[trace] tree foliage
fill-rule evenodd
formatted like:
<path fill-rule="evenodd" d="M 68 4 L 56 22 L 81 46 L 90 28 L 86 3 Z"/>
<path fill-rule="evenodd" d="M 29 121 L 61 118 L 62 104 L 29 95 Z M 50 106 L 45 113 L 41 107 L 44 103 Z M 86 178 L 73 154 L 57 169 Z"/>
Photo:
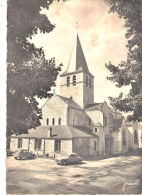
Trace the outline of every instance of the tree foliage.
<path fill-rule="evenodd" d="M 8 50 L 7 55 L 7 134 L 10 135 L 14 133 L 19 134 L 23 133 L 27 133 L 27 129 L 38 126 L 40 123 L 39 119 L 42 117 L 42 113 L 38 106 L 38 103 L 35 97 L 44 98 L 48 97 L 52 86 L 55 86 L 55 81 L 60 70 L 60 66 L 56 67 L 54 58 L 47 60 L 45 58 L 44 52 L 42 48 L 37 48 L 32 44 L 28 42 L 27 38 L 30 38 L 38 33 L 39 30 L 42 33 L 48 33 L 53 30 L 54 26 L 50 22 L 46 15 L 40 14 L 40 10 L 44 8 L 48 9 L 53 0 L 18 0 L 9 0 L 8 3 L 7 17 L 8 21 L 7 40 L 7 46 Z"/>
<path fill-rule="evenodd" d="M 124 86 L 131 86 L 131 88 L 128 95 L 126 96 L 125 97 L 122 93 L 118 96 L 120 97 L 114 98 L 110 97 L 111 103 L 112 106 L 121 111 L 128 112 L 130 111 L 132 114 L 128 116 L 128 121 L 142 121 L 142 0 L 106 0 L 107 2 L 110 6 L 110 12 L 116 12 L 119 16 L 119 17 L 124 19 L 125 21 L 125 26 L 127 30 L 125 35 L 127 40 L 127 44 L 126 46 L 128 49 L 127 61 L 122 61 L 117 65 L 115 65 L 110 62 L 106 65 L 111 74 L 111 76 L 107 78 L 116 84 L 116 86 L 120 88 Z"/>

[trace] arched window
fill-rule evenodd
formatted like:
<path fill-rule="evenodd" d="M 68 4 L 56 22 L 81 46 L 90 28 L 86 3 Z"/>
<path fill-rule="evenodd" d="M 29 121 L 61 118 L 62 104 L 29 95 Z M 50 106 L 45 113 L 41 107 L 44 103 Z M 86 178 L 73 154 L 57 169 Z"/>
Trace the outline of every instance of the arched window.
<path fill-rule="evenodd" d="M 105 115 L 103 115 L 103 121 L 105 127 L 107 124 L 107 119 Z"/>
<path fill-rule="evenodd" d="M 73 75 L 73 85 L 76 85 L 76 75 Z"/>
<path fill-rule="evenodd" d="M 58 124 L 61 125 L 61 118 L 58 119 Z"/>
<path fill-rule="evenodd" d="M 126 133 L 124 128 L 123 131 L 123 145 L 126 145 Z"/>
<path fill-rule="evenodd" d="M 52 121 L 52 125 L 56 124 L 55 123 L 55 119 L 53 117 Z"/>
<path fill-rule="evenodd" d="M 89 78 L 89 86 L 91 89 L 91 78 Z"/>
<path fill-rule="evenodd" d="M 91 125 L 91 119 L 89 117 L 89 125 Z"/>
<path fill-rule="evenodd" d="M 97 144 L 95 140 L 94 145 L 94 151 L 98 150 L 97 149 Z"/>
<path fill-rule="evenodd" d="M 86 86 L 88 86 L 88 76 L 86 76 Z"/>
<path fill-rule="evenodd" d="M 134 132 L 134 144 L 137 144 L 138 142 L 138 135 L 136 129 Z"/>
<path fill-rule="evenodd" d="M 67 80 L 67 86 L 70 86 L 70 77 L 68 75 Z"/>
<path fill-rule="evenodd" d="M 97 128 L 95 128 L 95 132 L 97 132 Z"/>
<path fill-rule="evenodd" d="M 49 118 L 47 118 L 46 123 L 46 125 L 49 125 Z"/>

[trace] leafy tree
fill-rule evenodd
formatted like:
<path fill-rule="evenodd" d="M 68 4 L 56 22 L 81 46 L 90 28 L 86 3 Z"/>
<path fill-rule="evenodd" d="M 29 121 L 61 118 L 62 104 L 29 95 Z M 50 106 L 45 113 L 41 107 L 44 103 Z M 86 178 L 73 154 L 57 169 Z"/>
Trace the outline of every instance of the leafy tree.
<path fill-rule="evenodd" d="M 8 50 L 7 59 L 7 135 L 15 134 L 27 133 L 27 129 L 41 125 L 39 120 L 42 116 L 41 110 L 38 107 L 38 103 L 35 97 L 44 98 L 49 97 L 49 92 L 52 86 L 55 86 L 55 81 L 60 70 L 60 64 L 57 68 L 55 65 L 55 59 L 46 60 L 45 57 L 44 52 L 42 48 L 37 48 L 32 44 L 28 42 L 27 38 L 31 38 L 40 31 L 42 33 L 48 33 L 53 30 L 54 26 L 50 22 L 46 15 L 40 14 L 40 10 L 44 8 L 48 9 L 53 0 L 13 0 L 9 0 L 8 3 L 7 17 L 8 21 L 7 40 L 7 46 Z"/>
<path fill-rule="evenodd" d="M 110 77 L 108 77 L 109 80 L 115 83 L 117 87 L 130 86 L 131 86 L 131 88 L 127 96 L 125 96 L 121 93 L 118 98 L 114 98 L 110 97 L 111 103 L 112 106 L 121 111 L 133 113 L 128 116 L 128 121 L 138 121 L 138 122 L 142 121 L 142 0 L 106 0 L 106 1 L 110 6 L 110 12 L 116 12 L 119 16 L 119 17 L 124 19 L 125 21 L 125 26 L 127 30 L 127 31 L 125 35 L 127 40 L 127 44 L 126 46 L 128 49 L 127 61 L 121 61 L 117 66 L 109 62 L 106 66 L 111 73 Z"/>

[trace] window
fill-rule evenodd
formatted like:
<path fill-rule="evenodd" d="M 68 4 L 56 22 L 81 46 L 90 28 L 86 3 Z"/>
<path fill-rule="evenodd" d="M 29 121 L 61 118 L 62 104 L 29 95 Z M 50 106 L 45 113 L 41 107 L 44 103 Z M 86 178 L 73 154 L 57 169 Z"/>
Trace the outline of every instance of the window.
<path fill-rule="evenodd" d="M 97 128 L 95 128 L 95 132 L 97 132 Z"/>
<path fill-rule="evenodd" d="M 123 145 L 126 145 L 126 133 L 124 128 L 123 131 Z"/>
<path fill-rule="evenodd" d="M 89 125 L 91 125 L 91 119 L 89 117 Z"/>
<path fill-rule="evenodd" d="M 105 116 L 103 116 L 104 122 L 104 126 L 108 125 L 107 124 L 107 120 Z"/>
<path fill-rule="evenodd" d="M 73 118 L 73 126 L 75 124 L 75 120 Z"/>
<path fill-rule="evenodd" d="M 22 138 L 18 138 L 18 148 L 22 148 Z"/>
<path fill-rule="evenodd" d="M 55 119 L 53 117 L 52 121 L 52 125 L 56 124 L 55 123 Z"/>
<path fill-rule="evenodd" d="M 97 149 L 97 144 L 95 140 L 94 145 L 94 151 L 98 150 Z"/>
<path fill-rule="evenodd" d="M 61 118 L 58 119 L 58 124 L 61 125 Z"/>
<path fill-rule="evenodd" d="M 72 154 L 68 157 L 71 158 L 69 157 L 73 158 L 77 158 L 78 156 L 76 154 Z"/>
<path fill-rule="evenodd" d="M 46 123 L 46 125 L 49 125 L 49 118 L 47 118 Z"/>
<path fill-rule="evenodd" d="M 76 85 L 76 77 L 77 76 L 73 75 L 73 85 Z"/>
<path fill-rule="evenodd" d="M 70 86 L 70 77 L 68 75 L 67 80 L 67 86 Z"/>
<path fill-rule="evenodd" d="M 86 86 L 88 86 L 88 76 L 86 76 Z"/>
<path fill-rule="evenodd" d="M 61 140 L 55 140 L 55 152 L 60 152 L 61 150 Z"/>
<path fill-rule="evenodd" d="M 89 86 L 91 89 L 91 78 L 89 78 Z"/>
<path fill-rule="evenodd" d="M 134 143 L 137 144 L 138 142 L 138 135 L 136 129 L 134 132 Z"/>
<path fill-rule="evenodd" d="M 41 148 L 41 143 L 42 143 L 41 139 L 35 139 L 35 150 L 40 150 Z"/>

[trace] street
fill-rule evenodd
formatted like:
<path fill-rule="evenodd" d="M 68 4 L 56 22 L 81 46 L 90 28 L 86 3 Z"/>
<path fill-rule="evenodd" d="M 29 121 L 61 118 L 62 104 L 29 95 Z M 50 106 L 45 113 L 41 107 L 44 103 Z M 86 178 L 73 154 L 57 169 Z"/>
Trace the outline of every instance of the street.
<path fill-rule="evenodd" d="M 45 194 L 53 193 L 62 194 L 94 194 L 98 193 L 103 194 L 113 193 L 114 194 L 119 193 L 130 194 L 138 194 L 142 193 L 142 157 L 138 156 L 121 156 L 95 161 L 85 161 L 81 164 L 64 166 L 57 165 L 55 161 L 52 159 L 39 158 L 32 160 L 23 160 L 19 161 L 14 159 L 14 157 L 7 157 L 7 194 L 17 193 L 21 193 L 30 194 L 28 193 Z"/>

